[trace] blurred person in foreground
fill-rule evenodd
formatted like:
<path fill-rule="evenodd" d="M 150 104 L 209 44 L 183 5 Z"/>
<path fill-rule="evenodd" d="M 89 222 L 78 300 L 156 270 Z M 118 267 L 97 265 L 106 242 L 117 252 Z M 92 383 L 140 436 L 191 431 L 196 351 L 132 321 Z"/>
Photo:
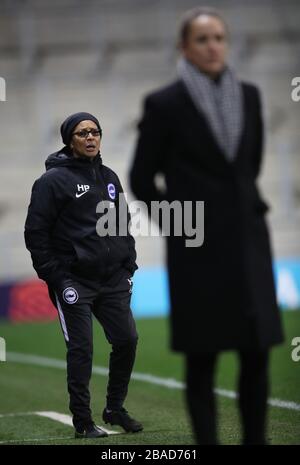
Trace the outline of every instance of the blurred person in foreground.
<path fill-rule="evenodd" d="M 109 363 L 109 376 L 107 390 L 107 402 L 102 414 L 103 422 L 121 426 L 127 431 L 136 432 L 142 430 L 142 425 L 131 417 L 123 406 L 134 362 L 138 337 L 130 305 L 132 286 L 132 277 L 137 267 L 136 261 L 135 241 L 128 231 L 129 213 L 125 204 L 125 225 L 126 235 L 100 236 L 96 227 L 99 218 L 98 205 L 105 203 L 119 212 L 119 196 L 123 191 L 118 177 L 112 170 L 104 165 L 99 151 L 102 133 L 98 119 L 89 113 L 81 112 L 69 116 L 60 127 L 64 148 L 46 158 L 46 172 L 34 183 L 25 226 L 25 240 L 32 257 L 33 265 L 39 277 L 48 284 L 50 298 L 57 309 L 67 348 L 67 383 L 76 438 L 100 438 L 108 435 L 104 430 L 95 425 L 90 407 L 89 383 L 92 369 L 93 347 L 92 314 L 99 321 L 112 348 Z"/>
<path fill-rule="evenodd" d="M 276 302 L 269 237 L 265 216 L 268 206 L 262 199 L 256 185 L 262 162 L 263 130 L 260 94 L 256 86 L 240 81 L 226 61 L 228 45 L 228 31 L 224 20 L 215 9 L 197 8 L 186 13 L 181 24 L 179 45 L 181 56 L 178 63 L 178 80 L 146 97 L 143 116 L 139 124 L 139 133 L 133 165 L 130 173 L 131 187 L 134 194 L 149 206 L 152 200 L 204 201 L 204 241 L 201 247 L 185 247 L 185 237 L 167 237 L 167 259 L 171 304 L 171 331 L 172 349 L 185 353 L 186 369 L 186 400 L 198 444 L 217 444 L 216 404 L 213 390 L 216 361 L 220 352 L 226 350 L 238 350 L 240 365 L 238 388 L 238 400 L 243 430 L 243 444 L 265 444 L 267 403 L 269 387 L 268 370 L 270 347 L 283 341 L 279 311 Z M 164 174 L 165 190 L 158 189 L 155 177 L 159 173 Z"/>

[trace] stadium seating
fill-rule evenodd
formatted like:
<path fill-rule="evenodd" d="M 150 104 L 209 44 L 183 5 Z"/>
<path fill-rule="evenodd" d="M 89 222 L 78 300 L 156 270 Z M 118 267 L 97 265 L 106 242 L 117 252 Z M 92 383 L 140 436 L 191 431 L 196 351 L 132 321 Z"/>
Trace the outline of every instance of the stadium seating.
<path fill-rule="evenodd" d="M 195 2 L 185 0 L 148 2 L 139 0 L 87 1 L 83 3 L 75 0 L 46 1 L 28 0 L 21 5 L 16 1 L 4 2 L 0 19 L 0 33 L 1 75 L 7 82 L 7 102 L 0 102 L 2 118 L 0 127 L 1 147 L 0 194 L 0 246 L 1 254 L 0 281 L 18 279 L 33 274 L 28 253 L 24 247 L 23 228 L 32 182 L 42 171 L 46 155 L 60 147 L 59 124 L 70 113 L 81 110 L 89 111 L 98 115 L 104 128 L 103 160 L 117 171 L 127 191 L 127 174 L 135 139 L 135 127 L 141 111 L 142 98 L 147 92 L 168 82 L 175 77 L 176 50 L 175 46 L 177 25 L 180 14 Z M 226 0 L 216 0 L 213 5 L 219 6 L 226 16 L 232 32 L 231 60 L 242 78 L 258 83 L 263 93 L 267 131 L 266 157 L 260 183 L 263 194 L 273 206 L 270 216 L 276 257 L 300 257 L 300 244 L 298 238 L 300 219 L 300 166 L 299 156 L 300 138 L 298 126 L 300 104 L 291 100 L 291 78 L 299 74 L 300 14 L 298 1 L 290 0 L 285 2 L 264 0 L 247 4 Z M 163 263 L 163 241 L 156 238 L 137 238 L 140 265 L 158 265 Z"/>

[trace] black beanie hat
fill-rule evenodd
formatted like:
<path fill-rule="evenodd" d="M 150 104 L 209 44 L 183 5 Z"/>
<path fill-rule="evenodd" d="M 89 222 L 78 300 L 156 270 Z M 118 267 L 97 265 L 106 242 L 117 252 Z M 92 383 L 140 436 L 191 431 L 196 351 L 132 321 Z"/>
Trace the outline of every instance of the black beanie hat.
<path fill-rule="evenodd" d="M 102 136 L 102 130 L 100 126 L 100 124 L 97 118 L 91 114 L 86 112 L 80 112 L 73 114 L 66 118 L 64 122 L 62 124 L 60 128 L 61 135 L 63 140 L 64 144 L 68 146 L 71 140 L 72 136 L 73 129 L 82 121 L 87 120 L 93 121 L 98 127 L 100 131 L 100 136 Z"/>

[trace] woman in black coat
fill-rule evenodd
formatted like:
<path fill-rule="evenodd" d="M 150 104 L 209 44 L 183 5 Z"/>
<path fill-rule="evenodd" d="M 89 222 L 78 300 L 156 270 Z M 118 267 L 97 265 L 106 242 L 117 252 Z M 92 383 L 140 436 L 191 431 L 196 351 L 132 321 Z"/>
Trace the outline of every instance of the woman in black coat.
<path fill-rule="evenodd" d="M 186 353 L 187 371 L 187 399 L 198 443 L 217 444 L 213 381 L 214 366 L 218 352 L 225 350 L 238 350 L 241 361 L 239 388 L 239 402 L 243 423 L 243 443 L 265 443 L 265 423 L 268 386 L 267 372 L 269 347 L 282 341 L 282 331 L 275 293 L 269 235 L 265 217 L 268 207 L 261 197 L 256 184 L 262 161 L 263 132 L 260 96 L 257 88 L 251 84 L 241 83 L 226 63 L 227 31 L 224 21 L 216 11 L 197 9 L 188 12 L 183 20 L 180 41 L 182 55 L 178 66 L 179 80 L 147 97 L 145 101 L 144 115 L 139 125 L 139 136 L 130 176 L 132 189 L 136 197 L 149 205 L 154 200 L 204 201 L 204 241 L 202 247 L 185 247 L 186 236 L 167 238 L 167 253 L 171 306 L 171 334 L 173 350 Z M 164 174 L 166 189 L 163 193 L 156 187 L 155 176 L 158 172 Z"/>

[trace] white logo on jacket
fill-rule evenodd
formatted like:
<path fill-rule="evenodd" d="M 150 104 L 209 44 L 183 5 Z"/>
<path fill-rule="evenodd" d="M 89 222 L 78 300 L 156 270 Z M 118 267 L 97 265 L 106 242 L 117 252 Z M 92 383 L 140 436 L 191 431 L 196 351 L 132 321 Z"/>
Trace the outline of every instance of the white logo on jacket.
<path fill-rule="evenodd" d="M 75 288 L 71 287 L 67 287 L 63 292 L 63 298 L 65 302 L 69 304 L 73 304 L 77 302 L 78 298 L 79 298 L 78 293 Z"/>
<path fill-rule="evenodd" d="M 77 184 L 78 193 L 77 191 L 76 194 L 76 198 L 79 198 L 80 197 L 89 191 L 90 187 L 89 185 Z"/>
<path fill-rule="evenodd" d="M 107 186 L 109 197 L 113 200 L 115 199 L 116 195 L 116 189 L 114 184 L 110 183 Z"/>

